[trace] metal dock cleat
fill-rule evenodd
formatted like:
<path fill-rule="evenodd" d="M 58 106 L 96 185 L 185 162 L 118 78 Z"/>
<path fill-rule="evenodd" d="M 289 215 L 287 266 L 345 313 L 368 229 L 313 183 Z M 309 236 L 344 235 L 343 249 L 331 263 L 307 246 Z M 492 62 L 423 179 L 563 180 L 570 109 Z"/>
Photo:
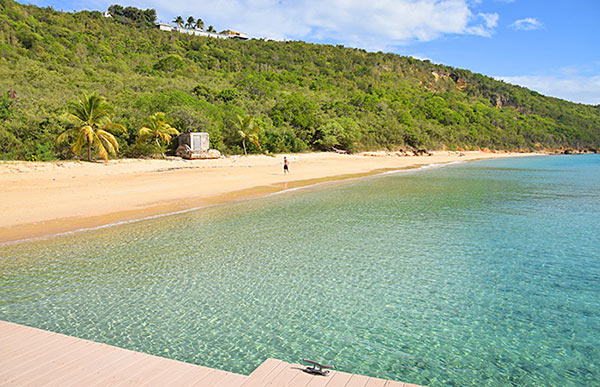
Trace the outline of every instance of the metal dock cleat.
<path fill-rule="evenodd" d="M 323 365 L 311 360 L 307 359 L 303 359 L 303 362 L 312 364 L 312 366 L 308 366 L 302 370 L 304 371 L 304 372 L 317 375 L 327 376 L 328 375 L 330 371 L 326 369 L 330 369 L 334 367 L 333 366 L 327 365 Z"/>

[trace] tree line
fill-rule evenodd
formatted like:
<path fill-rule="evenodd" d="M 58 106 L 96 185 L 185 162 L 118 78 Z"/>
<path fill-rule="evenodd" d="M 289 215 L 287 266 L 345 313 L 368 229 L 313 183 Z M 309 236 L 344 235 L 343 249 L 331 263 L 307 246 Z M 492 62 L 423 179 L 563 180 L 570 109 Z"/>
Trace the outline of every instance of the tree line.
<path fill-rule="evenodd" d="M 73 148 L 66 143 L 58 144 L 56 138 L 71 127 L 62 119 L 69 106 L 64 101 L 78 101 L 83 92 L 105 97 L 113 108 L 112 120 L 131 130 L 113 133 L 119 147 L 119 156 L 138 157 L 162 152 L 152 141 L 138 142 L 138 130 L 157 112 L 165 113 L 162 120 L 180 132 L 201 131 L 210 132 L 211 146 L 227 154 L 264 152 L 272 153 L 340 149 L 352 152 L 360 150 L 414 148 L 447 149 L 533 149 L 600 146 L 600 106 L 583 105 L 549 97 L 472 72 L 397 55 L 335 46 L 293 42 L 216 39 L 164 32 L 124 16 L 105 18 L 97 11 L 69 13 L 17 3 L 11 0 L 0 0 L 0 91 L 5 97 L 0 98 L 0 159 L 40 159 L 73 158 Z M 248 131 L 260 146 L 240 136 L 239 118 L 251 117 L 256 132 Z"/>

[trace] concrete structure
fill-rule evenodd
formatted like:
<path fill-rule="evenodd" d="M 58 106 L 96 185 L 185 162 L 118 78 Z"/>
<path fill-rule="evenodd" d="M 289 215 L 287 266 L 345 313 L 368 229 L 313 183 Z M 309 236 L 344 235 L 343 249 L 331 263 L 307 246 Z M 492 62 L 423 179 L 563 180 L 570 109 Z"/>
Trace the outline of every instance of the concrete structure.
<path fill-rule="evenodd" d="M 192 28 L 186 28 L 177 26 L 173 26 L 169 24 L 165 23 L 158 22 L 154 24 L 157 28 L 163 31 L 177 32 L 191 35 L 198 36 L 208 37 L 220 39 L 240 39 L 245 40 L 249 39 L 248 35 L 240 32 L 230 31 L 229 30 L 227 34 L 222 34 L 214 32 L 210 32 L 198 29 Z M 230 32 L 233 34 L 228 34 Z"/>
<path fill-rule="evenodd" d="M 178 33 L 183 33 L 196 36 L 200 36 L 216 38 L 221 39 L 227 39 L 228 37 L 227 35 L 221 34 L 214 32 L 210 32 L 202 30 L 196 29 L 191 29 L 180 27 L 173 27 L 173 31 L 180 32 Z"/>
<path fill-rule="evenodd" d="M 225 32 L 228 37 L 228 38 L 235 39 L 245 40 L 249 39 L 248 35 L 245 33 L 235 31 L 227 30 Z"/>
<path fill-rule="evenodd" d="M 205 132 L 190 132 L 178 135 L 178 146 L 186 145 L 193 151 L 206 152 L 210 149 L 209 138 L 209 133 Z"/>
<path fill-rule="evenodd" d="M 12 323 L 0 321 L 0 385 L 5 386 L 98 386 L 249 386 L 315 386 L 410 387 L 419 387 L 409 384 L 335 371 L 324 377 L 304 373 L 300 365 L 287 363 L 276 359 L 268 359 L 249 375 L 237 374 L 150 355 Z"/>
<path fill-rule="evenodd" d="M 172 25 L 164 23 L 155 23 L 155 26 L 159 29 L 163 31 L 175 31 L 175 27 L 172 26 Z"/>
<path fill-rule="evenodd" d="M 222 155 L 218 150 L 210 149 L 209 138 L 209 133 L 203 132 L 192 132 L 188 133 L 184 133 L 178 136 L 178 147 L 176 151 L 176 155 L 187 159 L 219 159 Z"/>

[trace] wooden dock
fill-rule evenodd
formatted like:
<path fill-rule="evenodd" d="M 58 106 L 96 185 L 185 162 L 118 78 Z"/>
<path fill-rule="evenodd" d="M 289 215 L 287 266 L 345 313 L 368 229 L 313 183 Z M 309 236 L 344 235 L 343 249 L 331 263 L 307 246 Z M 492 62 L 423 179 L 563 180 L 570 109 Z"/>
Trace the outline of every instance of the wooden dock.
<path fill-rule="evenodd" d="M 414 385 L 336 371 L 332 371 L 328 377 L 310 375 L 302 371 L 300 365 L 287 363 L 276 359 L 268 359 L 248 376 L 205 367 L 150 355 L 12 323 L 0 321 L 0 386 L 198 386 L 282 386 L 373 387 L 377 386 L 396 387 L 419 387 Z"/>

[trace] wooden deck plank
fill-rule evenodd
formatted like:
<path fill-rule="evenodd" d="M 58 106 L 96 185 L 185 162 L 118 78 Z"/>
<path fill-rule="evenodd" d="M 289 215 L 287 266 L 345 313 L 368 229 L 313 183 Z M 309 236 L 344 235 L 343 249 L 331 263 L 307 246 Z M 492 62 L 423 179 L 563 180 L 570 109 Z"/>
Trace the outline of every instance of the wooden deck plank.
<path fill-rule="evenodd" d="M 58 356 L 52 351 L 46 351 L 43 358 L 39 358 L 34 361 L 34 365 L 28 373 L 23 376 L 23 380 L 26 380 L 28 384 L 34 385 L 38 385 L 50 383 L 58 379 L 69 380 L 69 378 L 78 376 L 79 365 L 91 361 L 100 357 L 107 353 L 96 347 L 91 343 L 84 342 L 78 343 L 72 343 L 67 347 L 59 348 L 63 350 Z"/>
<path fill-rule="evenodd" d="M 2 362 L 2 368 L 4 371 L 0 376 L 0 381 L 6 381 L 24 377 L 29 375 L 30 379 L 38 370 L 38 369 L 45 366 L 53 361 L 58 361 L 65 357 L 70 356 L 72 352 L 79 352 L 80 355 L 92 349 L 86 348 L 89 344 L 85 342 L 70 341 L 71 346 L 67 349 L 60 345 L 49 346 L 41 347 L 38 353 L 34 353 L 30 356 L 19 356 Z"/>
<path fill-rule="evenodd" d="M 305 373 L 301 370 L 301 366 L 297 364 L 286 364 L 286 367 L 276 376 L 268 382 L 270 384 L 264 384 L 270 386 L 286 386 L 290 384 L 297 377 L 299 373 Z"/>
<path fill-rule="evenodd" d="M 11 333 L 20 331 L 19 330 L 19 326 L 16 324 L 8 323 L 4 323 L 6 324 L 0 324 L 0 346 L 2 343 L 2 341 L 10 338 Z"/>
<path fill-rule="evenodd" d="M 248 376 L 253 379 L 257 378 L 261 379 L 270 372 L 278 365 L 283 361 L 275 359 L 269 358 L 268 358 Z"/>
<path fill-rule="evenodd" d="M 116 348 L 109 350 L 104 350 L 99 348 L 98 350 L 85 353 L 75 359 L 68 362 L 62 362 L 54 360 L 47 362 L 44 366 L 40 367 L 33 372 L 38 377 L 31 380 L 31 384 L 38 385 L 40 381 L 44 380 L 49 386 L 66 386 L 69 381 L 81 379 L 107 361 L 116 353 L 121 352 Z"/>
<path fill-rule="evenodd" d="M 216 385 L 221 382 L 227 377 L 229 373 L 224 371 L 219 370 L 215 370 L 205 377 L 188 385 L 191 386 L 212 386 Z"/>
<path fill-rule="evenodd" d="M 116 375 L 115 378 L 117 380 L 113 386 L 139 386 L 142 382 L 145 374 L 151 371 L 162 363 L 164 359 L 158 357 L 152 356 L 147 356 L 147 358 L 140 364 L 134 367 L 131 367 L 123 371 L 122 376 Z"/>
<path fill-rule="evenodd" d="M 323 387 L 327 385 L 334 378 L 338 372 L 338 371 L 331 370 L 329 374 L 326 376 L 314 375 L 306 386 L 307 387 Z"/>
<path fill-rule="evenodd" d="M 171 387 L 182 386 L 190 386 L 199 381 L 204 379 L 208 377 L 213 373 L 219 371 L 214 369 L 208 368 L 194 368 L 182 375 L 178 378 L 176 378 L 170 383 L 166 385 Z"/>
<path fill-rule="evenodd" d="M 254 386 L 258 387 L 263 386 L 278 375 L 282 371 L 283 371 L 288 364 L 282 361 L 279 361 L 276 366 L 271 369 L 271 370 L 260 377 L 256 376 L 252 376 L 242 385 L 245 387 L 254 387 Z"/>
<path fill-rule="evenodd" d="M 44 331 L 36 331 L 30 332 L 19 332 L 11 333 L 10 339 L 0 344 L 0 348 L 2 348 L 2 357 L 9 357 L 20 356 L 37 348 L 42 347 L 53 339 L 44 334 Z"/>
<path fill-rule="evenodd" d="M 365 387 L 370 378 L 367 376 L 355 374 L 354 373 L 348 382 L 345 387 Z"/>
<path fill-rule="evenodd" d="M 53 356 L 58 363 L 61 359 L 72 355 L 76 352 L 76 356 L 80 356 L 91 351 L 86 345 L 78 345 L 75 347 L 70 348 L 67 353 L 64 349 L 61 351 L 51 352 L 49 351 L 45 353 L 43 358 L 36 358 L 29 360 L 22 361 L 18 367 L 12 368 L 8 379 L 21 385 L 30 384 L 35 380 L 39 379 L 45 375 L 50 370 L 57 366 L 54 362 L 48 360 Z"/>
<path fill-rule="evenodd" d="M 313 378 L 320 377 L 302 371 L 305 367 L 301 365 L 295 364 L 294 365 L 295 367 L 299 368 L 298 372 L 294 379 L 289 384 L 290 387 L 304 387 L 308 385 L 312 380 Z"/>
<path fill-rule="evenodd" d="M 288 363 L 275 359 L 267 359 L 248 376 L 162 358 L 129 350 L 6 322 L 0 320 L 0 385 L 37 386 L 141 386 L 213 386 L 218 387 L 241 386 L 249 387 L 253 386 L 336 387 L 420 387 L 415 385 L 334 371 L 327 377 L 311 375 L 302 371 L 302 366 Z"/>
<path fill-rule="evenodd" d="M 122 361 L 112 368 L 109 373 L 104 374 L 100 374 L 100 377 L 92 382 L 88 385 L 89 387 L 96 386 L 111 386 L 115 384 L 115 380 L 117 380 L 116 375 L 120 375 L 124 373 L 127 369 L 134 369 L 138 366 L 144 363 L 146 360 L 145 354 L 135 352 L 128 356 Z"/>
<path fill-rule="evenodd" d="M 384 387 L 387 381 L 388 380 L 377 378 L 370 377 L 368 383 L 367 381 L 366 387 Z"/>
<path fill-rule="evenodd" d="M 337 371 L 339 372 L 337 372 L 331 376 L 330 380 L 327 382 L 326 386 L 329 387 L 344 387 L 349 381 L 352 376 L 352 374 L 347 373 Z"/>
<path fill-rule="evenodd" d="M 240 374 L 230 373 L 220 382 L 213 386 L 216 387 L 221 387 L 240 386 L 247 380 L 248 376 L 242 375 Z"/>
<path fill-rule="evenodd" d="M 385 387 L 405 387 L 405 383 L 396 381 L 388 380 L 385 385 Z"/>
<path fill-rule="evenodd" d="M 167 370 L 162 373 L 151 380 L 147 381 L 142 385 L 149 386 L 166 386 L 170 385 L 179 378 L 196 368 L 199 369 L 204 369 L 207 374 L 211 369 L 206 367 L 193 365 L 188 363 L 182 363 L 182 365 L 175 368 Z"/>
<path fill-rule="evenodd" d="M 169 373 L 172 379 L 174 375 L 179 375 L 180 372 L 186 372 L 189 368 L 186 363 L 180 362 L 175 360 L 159 358 L 162 361 L 149 370 L 142 373 L 138 373 L 138 375 L 131 375 L 128 381 L 137 386 L 145 385 L 150 385 L 152 381 L 156 379 L 164 373 Z"/>
<path fill-rule="evenodd" d="M 102 378 L 103 375 L 109 374 L 111 370 L 123 361 L 129 355 L 129 351 L 123 350 L 112 351 L 110 356 L 106 358 L 103 362 L 95 367 L 91 368 L 85 370 L 83 377 L 74 377 L 63 383 L 63 387 L 76 386 L 86 386 Z"/>
<path fill-rule="evenodd" d="M 127 383 L 131 375 L 136 375 L 140 369 L 147 370 L 151 367 L 156 365 L 160 360 L 160 358 L 156 358 L 142 353 L 134 353 L 110 372 L 110 374 L 98 380 L 98 383 L 92 383 L 92 385 L 109 386 L 114 386 L 119 385 L 122 383 Z"/>

